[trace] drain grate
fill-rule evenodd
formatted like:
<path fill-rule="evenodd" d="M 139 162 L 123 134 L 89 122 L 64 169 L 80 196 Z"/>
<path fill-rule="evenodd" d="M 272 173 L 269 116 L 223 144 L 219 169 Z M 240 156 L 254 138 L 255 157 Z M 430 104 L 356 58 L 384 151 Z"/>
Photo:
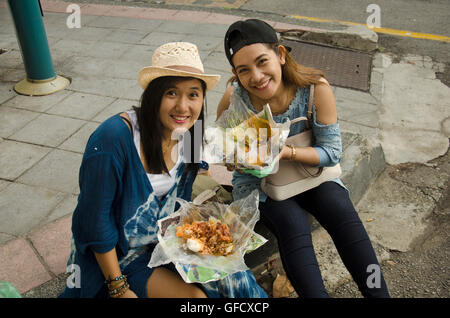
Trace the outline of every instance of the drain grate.
<path fill-rule="evenodd" d="M 369 90 L 369 84 L 372 60 L 372 55 L 368 53 L 358 52 L 330 47 L 295 41 L 283 40 L 282 43 L 292 48 L 291 54 L 297 62 L 305 66 L 317 68 L 324 72 L 331 85 L 365 91 Z"/>

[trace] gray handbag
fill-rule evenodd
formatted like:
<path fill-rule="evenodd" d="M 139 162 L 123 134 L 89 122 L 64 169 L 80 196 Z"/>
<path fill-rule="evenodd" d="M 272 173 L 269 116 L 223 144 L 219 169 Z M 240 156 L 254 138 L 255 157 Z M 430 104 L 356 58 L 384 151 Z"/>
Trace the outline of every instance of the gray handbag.
<path fill-rule="evenodd" d="M 261 189 L 272 199 L 278 201 L 284 200 L 291 197 L 318 186 L 324 182 L 332 180 L 339 177 L 342 173 L 341 168 L 339 163 L 332 167 L 318 167 L 312 166 L 295 161 L 280 160 L 277 172 L 262 179 L 261 184 Z M 314 93 L 314 85 L 311 85 L 308 107 L 307 117 L 299 117 L 292 120 L 291 124 L 304 120 L 306 120 L 306 130 L 298 134 L 288 137 L 286 141 L 286 145 L 291 145 L 297 148 L 314 146 L 314 137 L 312 131 L 312 108 Z"/>

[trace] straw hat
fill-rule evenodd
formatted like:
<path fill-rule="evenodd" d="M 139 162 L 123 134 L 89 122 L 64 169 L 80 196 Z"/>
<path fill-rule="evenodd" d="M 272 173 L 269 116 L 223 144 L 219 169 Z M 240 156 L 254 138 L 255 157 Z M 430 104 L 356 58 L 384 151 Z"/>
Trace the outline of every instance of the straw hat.
<path fill-rule="evenodd" d="M 167 43 L 157 48 L 152 57 L 152 65 L 141 69 L 138 74 L 138 81 L 141 87 L 145 89 L 151 81 L 159 77 L 168 76 L 194 77 L 203 80 L 206 84 L 208 90 L 212 89 L 220 80 L 220 75 L 215 75 L 205 74 L 203 65 L 201 61 L 197 47 L 194 44 L 186 42 L 170 42 L 172 43 Z"/>

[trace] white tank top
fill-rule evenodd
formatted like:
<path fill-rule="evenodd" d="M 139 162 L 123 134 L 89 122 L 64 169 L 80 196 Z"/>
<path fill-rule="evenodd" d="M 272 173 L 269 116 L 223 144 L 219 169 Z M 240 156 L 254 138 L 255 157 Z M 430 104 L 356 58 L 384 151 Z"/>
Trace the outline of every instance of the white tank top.
<path fill-rule="evenodd" d="M 160 198 L 167 194 L 174 184 L 176 177 L 176 172 L 181 162 L 182 156 L 182 150 L 183 142 L 178 142 L 178 156 L 177 161 L 173 168 L 169 171 L 170 175 L 166 173 L 160 174 L 153 174 L 147 173 L 150 182 L 157 197 Z M 136 114 L 134 110 L 131 110 L 126 112 L 130 118 L 132 126 L 134 139 L 134 143 L 137 151 L 140 157 L 140 134 L 139 127 Z"/>

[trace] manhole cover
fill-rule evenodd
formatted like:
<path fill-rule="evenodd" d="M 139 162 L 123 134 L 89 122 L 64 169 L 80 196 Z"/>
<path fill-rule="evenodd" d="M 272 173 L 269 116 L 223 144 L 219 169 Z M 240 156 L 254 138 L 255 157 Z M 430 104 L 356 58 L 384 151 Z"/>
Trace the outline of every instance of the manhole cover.
<path fill-rule="evenodd" d="M 322 70 L 325 74 L 331 85 L 365 91 L 369 91 L 369 85 L 372 57 L 370 53 L 358 52 L 330 47 L 295 41 L 283 40 L 282 43 L 292 48 L 291 54 L 297 62 L 305 66 L 312 67 Z"/>

